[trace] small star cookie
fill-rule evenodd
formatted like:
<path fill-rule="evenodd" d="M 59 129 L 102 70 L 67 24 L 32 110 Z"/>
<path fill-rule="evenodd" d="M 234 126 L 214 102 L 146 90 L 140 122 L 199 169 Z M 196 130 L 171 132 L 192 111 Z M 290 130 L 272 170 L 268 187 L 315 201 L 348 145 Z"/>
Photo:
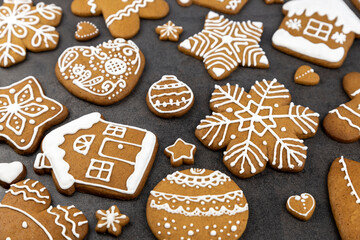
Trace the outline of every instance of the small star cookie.
<path fill-rule="evenodd" d="M 119 209 L 116 205 L 112 205 L 108 210 L 98 210 L 96 213 L 96 217 L 98 221 L 97 225 L 96 226 L 96 232 L 100 233 L 104 233 L 108 232 L 108 233 L 117 237 L 121 234 L 122 228 L 123 227 L 129 223 L 130 219 L 125 215 L 120 213 Z"/>
<path fill-rule="evenodd" d="M 196 145 L 192 144 L 186 142 L 180 138 L 178 138 L 174 144 L 165 148 L 164 153 L 166 156 L 170 158 L 171 165 L 174 167 L 178 167 L 184 164 L 190 165 L 194 164 L 194 155 L 196 151 Z"/>
<path fill-rule="evenodd" d="M 179 35 L 183 32 L 183 28 L 181 26 L 177 26 L 171 21 L 169 21 L 163 25 L 159 26 L 156 27 L 156 33 L 160 35 L 159 38 L 160 40 L 164 41 L 168 40 L 170 41 L 177 42 L 179 39 Z"/>

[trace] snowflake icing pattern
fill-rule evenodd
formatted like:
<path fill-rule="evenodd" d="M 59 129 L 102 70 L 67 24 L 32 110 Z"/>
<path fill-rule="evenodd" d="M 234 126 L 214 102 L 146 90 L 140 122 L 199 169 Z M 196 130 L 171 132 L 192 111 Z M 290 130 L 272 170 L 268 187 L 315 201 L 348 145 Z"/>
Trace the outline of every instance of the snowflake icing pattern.
<path fill-rule="evenodd" d="M 5 0 L 4 5 L 0 7 L 0 37 L 1 41 L 0 48 L 0 67 L 9 67 L 24 60 L 26 55 L 26 48 L 35 52 L 50 50 L 54 49 L 57 45 L 59 35 L 53 26 L 57 26 L 60 22 L 62 13 L 62 9 L 53 4 L 47 5 L 41 2 L 34 6 L 32 6 L 32 1 L 15 1 Z M 25 42 L 30 41 L 30 44 Z"/>
<path fill-rule="evenodd" d="M 210 101 L 210 107 L 214 111 L 212 115 L 207 117 L 197 126 L 196 135 L 199 140 L 205 145 L 214 150 L 221 149 L 227 146 L 223 159 L 224 163 L 232 173 L 242 178 L 251 177 L 261 172 L 265 169 L 267 161 L 274 168 L 284 171 L 293 172 L 297 172 L 302 170 L 305 164 L 307 147 L 303 143 L 302 139 L 311 137 L 316 133 L 318 125 L 319 115 L 308 108 L 293 104 L 288 90 L 275 79 L 272 81 L 266 81 L 258 82 L 253 86 L 248 95 L 244 90 L 237 85 L 232 86 L 228 84 L 221 87 L 216 85 Z"/>
<path fill-rule="evenodd" d="M 287 27 L 294 30 L 298 30 L 298 32 L 301 28 L 301 19 L 300 19 L 294 18 L 296 19 L 290 19 L 285 23 Z"/>
<path fill-rule="evenodd" d="M 156 30 L 157 33 L 160 34 L 160 40 L 167 40 L 174 41 L 178 41 L 179 37 L 179 35 L 183 32 L 183 28 L 175 25 L 172 21 L 168 21 L 166 24 L 157 27 Z"/>
<path fill-rule="evenodd" d="M 332 35 L 331 39 L 332 39 L 337 43 L 344 44 L 344 43 L 346 40 L 346 35 L 342 33 L 336 32 Z"/>
<path fill-rule="evenodd" d="M 124 226 L 129 222 L 129 218 L 125 215 L 120 213 L 120 212 L 117 206 L 113 205 L 107 210 L 98 210 L 96 214 L 96 217 L 98 221 L 96 228 L 96 231 L 101 233 L 105 233 L 106 231 L 115 236 L 116 236 L 120 235 L 123 226 Z"/>

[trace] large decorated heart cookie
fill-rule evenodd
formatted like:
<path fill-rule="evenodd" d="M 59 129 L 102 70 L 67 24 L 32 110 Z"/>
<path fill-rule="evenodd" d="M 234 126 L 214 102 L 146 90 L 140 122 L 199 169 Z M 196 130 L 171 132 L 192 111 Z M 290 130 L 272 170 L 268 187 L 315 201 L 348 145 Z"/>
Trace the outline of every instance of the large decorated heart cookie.
<path fill-rule="evenodd" d="M 44 239 L 55 240 L 79 240 L 84 239 L 88 231 L 88 222 L 84 214 L 73 206 L 62 206 L 58 205 L 55 207 L 51 206 L 51 198 L 47 189 L 38 181 L 28 179 L 12 185 L 5 195 L 0 204 L 0 239 L 9 240 L 14 239 L 36 239 L 40 240 Z"/>
<path fill-rule="evenodd" d="M 95 47 L 79 46 L 71 47 L 65 50 L 59 58 L 55 69 L 56 75 L 59 80 L 65 87 L 69 91 L 76 96 L 87 101 L 100 105 L 109 105 L 119 101 L 127 96 L 136 85 L 141 75 L 145 65 L 145 58 L 141 51 L 134 42 L 118 38 L 114 40 L 110 40 Z"/>
<path fill-rule="evenodd" d="M 46 135 L 42 143 L 42 153 L 37 155 L 34 165 L 35 172 L 39 174 L 52 173 L 54 181 L 59 192 L 68 195 L 72 195 L 76 189 L 84 192 L 107 197 L 122 199 L 131 199 L 136 197 L 141 191 L 145 183 L 152 166 L 157 150 L 158 145 L 156 136 L 149 131 L 140 128 L 109 122 L 104 120 L 100 113 L 95 112 L 83 116 L 64 125 L 54 130 Z"/>

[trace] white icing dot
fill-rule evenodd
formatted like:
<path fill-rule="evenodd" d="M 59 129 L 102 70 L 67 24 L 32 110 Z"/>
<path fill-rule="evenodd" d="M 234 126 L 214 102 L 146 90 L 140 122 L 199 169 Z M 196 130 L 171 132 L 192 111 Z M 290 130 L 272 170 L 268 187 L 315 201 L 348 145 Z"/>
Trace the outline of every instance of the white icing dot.
<path fill-rule="evenodd" d="M 122 150 L 124 147 L 122 144 L 119 144 L 118 147 L 118 149 Z"/>
<path fill-rule="evenodd" d="M 237 226 L 236 225 L 232 225 L 234 226 L 231 226 L 231 231 L 234 232 L 237 230 Z"/>
<path fill-rule="evenodd" d="M 42 98 L 41 97 L 37 97 L 36 100 L 36 102 L 42 102 Z"/>
<path fill-rule="evenodd" d="M 55 107 L 51 107 L 51 110 L 55 110 Z"/>
<path fill-rule="evenodd" d="M 10 89 L 9 92 L 10 93 L 12 94 L 15 93 L 15 89 Z"/>
<path fill-rule="evenodd" d="M 230 136 L 231 139 L 235 139 L 236 138 L 236 134 L 235 136 L 234 134 Z"/>
<path fill-rule="evenodd" d="M 230 113 L 233 112 L 233 109 L 230 107 L 226 109 L 226 112 Z"/>
<path fill-rule="evenodd" d="M 24 221 L 22 222 L 22 226 L 25 230 L 28 226 L 28 225 L 26 221 Z"/>
<path fill-rule="evenodd" d="M 193 236 L 194 235 L 194 231 L 190 230 L 189 229 L 188 234 L 189 236 Z"/>
<path fill-rule="evenodd" d="M 159 223 L 158 221 L 157 226 L 161 226 L 160 221 Z"/>
<path fill-rule="evenodd" d="M 215 230 L 212 230 L 210 233 L 211 236 L 216 236 L 216 234 L 217 234 Z"/>
<path fill-rule="evenodd" d="M 25 139 L 21 139 L 20 142 L 23 143 L 25 142 Z"/>
<path fill-rule="evenodd" d="M 205 229 L 209 229 L 209 226 L 205 226 Z"/>
<path fill-rule="evenodd" d="M 0 127 L 0 131 L 3 130 L 3 126 L 1 124 Z"/>
<path fill-rule="evenodd" d="M 161 233 L 161 231 L 158 231 L 159 236 Z"/>
<path fill-rule="evenodd" d="M 276 103 L 275 105 L 274 103 L 274 107 L 278 107 L 280 106 Z"/>
<path fill-rule="evenodd" d="M 285 126 L 284 128 L 283 126 L 281 129 L 282 132 L 285 132 L 286 130 Z"/>
<path fill-rule="evenodd" d="M 11 240 L 11 238 L 9 237 L 7 237 L 6 240 Z"/>
<path fill-rule="evenodd" d="M 35 120 L 31 119 L 29 121 L 30 124 L 35 124 Z"/>
<path fill-rule="evenodd" d="M 193 227 L 195 225 L 192 223 L 191 222 L 190 227 Z"/>
<path fill-rule="evenodd" d="M 214 223 L 213 228 L 216 228 L 218 226 L 215 224 Z"/>
<path fill-rule="evenodd" d="M 267 143 L 264 139 L 263 144 L 264 145 L 265 145 L 266 147 Z"/>
<path fill-rule="evenodd" d="M 184 225 L 183 228 L 184 229 L 188 228 Z"/>
<path fill-rule="evenodd" d="M 167 232 L 167 235 L 171 235 L 171 232 Z"/>
<path fill-rule="evenodd" d="M 239 220 L 235 222 L 237 223 L 235 224 L 238 224 L 239 226 L 240 222 Z"/>
<path fill-rule="evenodd" d="M 172 223 L 175 223 L 175 221 L 176 220 L 172 219 Z"/>
<path fill-rule="evenodd" d="M 171 227 L 170 223 L 165 223 L 164 226 L 167 230 L 168 229 Z"/>
<path fill-rule="evenodd" d="M 296 200 L 298 201 L 302 198 L 300 196 L 296 196 L 295 199 Z"/>

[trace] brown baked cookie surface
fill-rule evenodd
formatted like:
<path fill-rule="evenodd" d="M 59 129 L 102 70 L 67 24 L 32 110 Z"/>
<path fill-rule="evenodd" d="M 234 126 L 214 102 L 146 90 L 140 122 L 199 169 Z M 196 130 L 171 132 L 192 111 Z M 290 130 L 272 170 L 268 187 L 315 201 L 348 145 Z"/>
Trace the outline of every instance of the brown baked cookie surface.
<path fill-rule="evenodd" d="M 352 0 L 352 2 L 356 8 L 360 11 L 360 0 Z"/>
<path fill-rule="evenodd" d="M 68 195 L 72 195 L 76 190 L 105 197 L 121 199 L 132 199 L 138 196 L 142 189 L 145 183 L 152 166 L 158 148 L 157 137 L 152 133 L 146 130 L 139 128 L 105 121 L 100 113 L 95 112 L 83 116 L 64 125 L 54 130 L 46 135 L 42 143 L 42 153 L 37 155 L 34 165 L 35 172 L 39 174 L 52 173 L 53 179 L 59 192 Z"/>
<path fill-rule="evenodd" d="M 314 69 L 307 65 L 301 65 L 296 71 L 294 77 L 294 82 L 298 84 L 311 86 L 316 85 L 320 82 L 320 76 L 316 73 Z"/>
<path fill-rule="evenodd" d="M 184 7 L 187 7 L 193 4 L 194 4 L 212 9 L 212 10 L 221 12 L 227 14 L 235 14 L 239 13 L 242 8 L 247 2 L 247 0 L 221 0 L 223 1 L 215 0 L 177 0 L 178 4 Z"/>
<path fill-rule="evenodd" d="M 1 186 L 5 188 L 10 188 L 10 185 L 18 182 L 22 180 L 26 177 L 27 171 L 27 170 L 24 164 L 18 161 L 14 161 L 16 162 L 6 163 L 0 163 L 0 186 Z"/>

